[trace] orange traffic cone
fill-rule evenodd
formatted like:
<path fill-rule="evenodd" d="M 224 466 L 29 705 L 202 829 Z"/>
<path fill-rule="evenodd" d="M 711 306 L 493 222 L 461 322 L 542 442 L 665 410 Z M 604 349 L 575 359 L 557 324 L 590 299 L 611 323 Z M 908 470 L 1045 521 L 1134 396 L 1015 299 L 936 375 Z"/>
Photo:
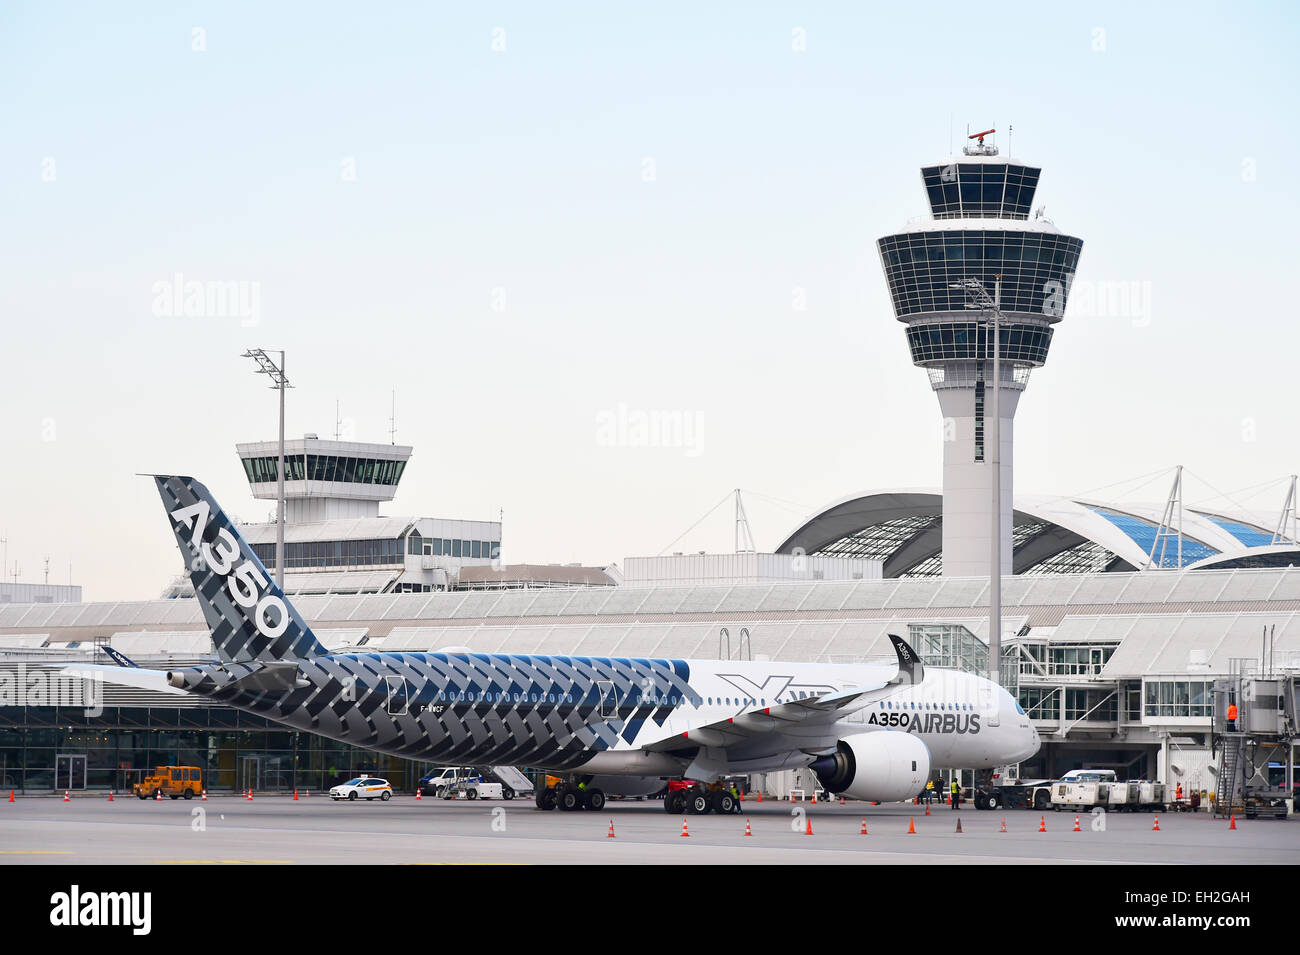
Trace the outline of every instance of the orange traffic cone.
<path fill-rule="evenodd" d="M 1041 833 L 1045 833 L 1047 831 L 1045 823 L 1045 816 L 1040 816 L 1040 827 L 1038 831 Z"/>
<path fill-rule="evenodd" d="M 927 802 L 925 810 L 925 816 L 930 816 L 931 814 L 929 803 Z"/>
<path fill-rule="evenodd" d="M 109 803 L 114 801 L 114 795 L 113 790 L 110 789 L 110 791 L 108 799 Z"/>
<path fill-rule="evenodd" d="M 763 794 L 760 789 L 757 795 L 757 802 L 762 803 L 763 799 Z"/>
<path fill-rule="evenodd" d="M 155 801 L 161 801 L 162 797 L 162 795 L 161 790 L 157 790 L 155 798 Z"/>
<path fill-rule="evenodd" d="M 909 823 L 908 834 L 915 834 L 916 832 L 914 825 L 914 819 L 909 816 Z"/>
<path fill-rule="evenodd" d="M 415 795 L 415 799 L 418 801 L 422 801 L 421 789 L 418 786 Z"/>
<path fill-rule="evenodd" d="M 299 799 L 298 792 L 299 791 L 295 788 L 293 796 L 293 801 L 298 801 Z"/>
<path fill-rule="evenodd" d="M 9 802 L 11 803 L 15 802 L 14 794 L 14 790 L 12 788 L 9 797 Z"/>
<path fill-rule="evenodd" d="M 865 817 L 863 817 L 861 823 L 860 835 L 866 835 L 868 834 L 866 822 Z"/>
<path fill-rule="evenodd" d="M 810 836 L 814 835 L 811 820 L 811 816 L 807 816 L 805 835 Z"/>
<path fill-rule="evenodd" d="M 251 788 L 246 791 L 246 801 L 252 801 L 253 798 Z"/>
<path fill-rule="evenodd" d="M 1160 831 L 1159 823 L 1158 819 L 1158 815 L 1154 817 L 1153 831 Z"/>
<path fill-rule="evenodd" d="M 1075 815 L 1073 832 L 1081 832 L 1079 816 Z"/>
<path fill-rule="evenodd" d="M 1230 816 L 1230 823 L 1229 830 L 1236 830 L 1235 817 L 1235 813 Z M 12 800 L 12 792 L 11 794 L 11 802 Z"/>
<path fill-rule="evenodd" d="M 614 826 L 611 818 L 610 822 L 607 837 L 611 839 L 615 838 Z"/>
<path fill-rule="evenodd" d="M 684 838 L 689 837 L 689 834 L 687 825 L 687 821 L 684 817 L 683 822 L 682 831 L 680 836 Z"/>
<path fill-rule="evenodd" d="M 206 790 L 204 787 L 201 792 L 201 801 L 207 801 Z"/>
<path fill-rule="evenodd" d="M 846 805 L 845 798 L 842 794 L 840 800 L 840 805 L 842 806 Z"/>
<path fill-rule="evenodd" d="M 1006 833 L 1007 831 L 1005 817 L 1002 817 L 1000 831 L 1000 833 Z"/>
<path fill-rule="evenodd" d="M 752 837 L 752 833 L 750 821 L 751 820 L 747 819 L 746 824 L 744 835 L 746 837 Z"/>
<path fill-rule="evenodd" d="M 66 789 L 63 801 L 65 802 L 70 802 L 70 792 Z"/>
<path fill-rule="evenodd" d="M 811 803 L 816 805 L 817 801 L 817 798 L 816 791 L 814 791 L 812 795 Z"/>

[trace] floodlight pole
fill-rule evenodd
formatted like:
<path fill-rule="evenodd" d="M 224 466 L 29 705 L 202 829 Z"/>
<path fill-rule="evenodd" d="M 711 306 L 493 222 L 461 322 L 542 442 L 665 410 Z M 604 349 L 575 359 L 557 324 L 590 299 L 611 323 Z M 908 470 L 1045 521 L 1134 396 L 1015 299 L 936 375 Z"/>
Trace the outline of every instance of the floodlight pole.
<path fill-rule="evenodd" d="M 951 288 L 964 290 L 968 297 L 968 308 L 981 308 L 989 312 L 989 341 L 992 352 L 992 384 L 991 419 L 986 446 L 991 445 L 986 457 L 992 471 L 992 526 L 989 583 L 989 614 L 988 661 L 990 680 L 1001 686 L 1000 658 L 1001 652 L 1001 482 L 1000 459 L 1000 297 L 1001 275 L 996 273 L 994 292 L 992 298 L 978 279 L 968 278 L 952 284 Z"/>
<path fill-rule="evenodd" d="M 279 365 L 270 358 L 265 350 L 259 348 L 247 350 L 242 357 L 253 358 L 259 365 L 258 373 L 268 374 L 272 379 L 274 388 L 279 391 L 279 434 L 277 480 L 277 525 L 275 578 L 281 590 L 285 590 L 285 547 L 284 542 L 285 504 L 285 392 L 290 385 L 285 374 L 285 351 L 279 350 Z"/>

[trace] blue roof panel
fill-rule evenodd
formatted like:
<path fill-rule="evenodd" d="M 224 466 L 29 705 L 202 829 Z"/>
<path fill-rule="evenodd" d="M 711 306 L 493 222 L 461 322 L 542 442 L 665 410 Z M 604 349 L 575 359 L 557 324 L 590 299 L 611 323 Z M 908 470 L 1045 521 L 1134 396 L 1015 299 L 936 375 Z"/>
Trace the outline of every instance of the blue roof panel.
<path fill-rule="evenodd" d="M 1091 505 L 1084 505 L 1108 520 L 1124 533 L 1145 553 L 1150 554 L 1157 538 L 1158 526 L 1150 522 L 1130 515 Z M 1182 567 L 1198 560 L 1218 554 L 1218 550 L 1185 535 L 1182 540 Z M 1176 537 L 1166 539 L 1157 550 L 1155 564 L 1161 568 L 1179 568 L 1178 553 L 1178 543 Z"/>

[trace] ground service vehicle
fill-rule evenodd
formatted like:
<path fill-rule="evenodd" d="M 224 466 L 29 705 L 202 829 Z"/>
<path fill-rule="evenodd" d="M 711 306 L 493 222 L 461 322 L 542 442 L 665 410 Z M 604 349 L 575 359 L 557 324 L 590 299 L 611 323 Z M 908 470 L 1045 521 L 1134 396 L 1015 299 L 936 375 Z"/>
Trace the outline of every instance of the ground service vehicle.
<path fill-rule="evenodd" d="M 161 794 L 173 799 L 181 798 L 190 799 L 202 794 L 202 773 L 200 767 L 188 766 L 157 766 L 154 773 L 132 787 L 132 791 L 141 799 L 154 798 Z"/>

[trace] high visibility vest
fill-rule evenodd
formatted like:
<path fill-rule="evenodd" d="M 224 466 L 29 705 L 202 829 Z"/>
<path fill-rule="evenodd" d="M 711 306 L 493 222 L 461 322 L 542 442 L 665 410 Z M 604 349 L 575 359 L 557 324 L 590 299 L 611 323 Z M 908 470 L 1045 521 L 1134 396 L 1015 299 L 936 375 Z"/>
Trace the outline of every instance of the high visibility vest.
<path fill-rule="evenodd" d="M 1238 711 L 1235 703 L 1229 705 L 1227 712 L 1227 719 L 1231 721 L 1236 721 Z"/>

